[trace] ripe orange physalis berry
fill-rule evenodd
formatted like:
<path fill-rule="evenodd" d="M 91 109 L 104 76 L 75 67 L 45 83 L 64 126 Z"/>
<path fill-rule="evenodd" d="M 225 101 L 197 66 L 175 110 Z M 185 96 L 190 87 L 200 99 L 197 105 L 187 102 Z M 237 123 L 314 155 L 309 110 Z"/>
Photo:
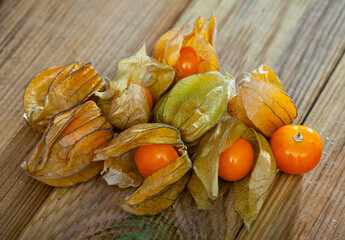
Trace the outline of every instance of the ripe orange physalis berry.
<path fill-rule="evenodd" d="M 153 107 L 153 99 L 150 91 L 143 85 L 139 83 L 135 82 L 128 82 L 126 90 L 127 88 L 128 90 L 128 85 L 129 87 L 130 83 L 139 85 L 144 88 L 144 89 L 146 92 L 147 98 L 150 108 L 151 111 Z"/>
<path fill-rule="evenodd" d="M 198 57 L 195 50 L 191 47 L 182 47 L 180 51 L 179 66 L 180 69 L 182 73 L 182 75 L 179 75 L 179 78 L 182 79 L 189 76 L 194 74 L 198 74 L 198 65 L 202 62 Z"/>
<path fill-rule="evenodd" d="M 179 156 L 173 145 L 161 144 L 155 144 L 153 145 L 148 145 L 140 146 L 137 150 L 135 156 L 135 163 L 140 173 L 144 177 L 148 176 L 160 168 L 179 158 Z"/>
<path fill-rule="evenodd" d="M 271 138 L 270 143 L 272 149 L 276 160 L 277 166 L 280 170 L 286 173 L 293 174 L 303 174 L 308 172 L 315 168 L 319 162 L 321 158 L 323 149 L 321 137 L 312 129 L 308 127 L 299 125 L 285 125 L 274 132 Z"/>
<path fill-rule="evenodd" d="M 223 152 L 219 156 L 219 165 L 218 176 L 227 181 L 234 181 L 239 180 L 247 175 L 251 168 L 254 162 L 254 151 L 250 143 L 246 140 L 240 137 L 234 142 L 230 148 Z"/>

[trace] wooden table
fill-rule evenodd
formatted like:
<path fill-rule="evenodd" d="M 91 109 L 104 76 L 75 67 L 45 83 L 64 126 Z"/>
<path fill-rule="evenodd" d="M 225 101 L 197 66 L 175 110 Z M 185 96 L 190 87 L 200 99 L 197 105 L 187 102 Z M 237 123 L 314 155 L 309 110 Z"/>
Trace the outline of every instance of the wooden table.
<path fill-rule="evenodd" d="M 0 4 L 0 81 L 1 103 L 0 128 L 1 134 L 0 149 L 0 239 L 78 239 L 119 238 L 119 232 L 124 239 L 130 233 L 136 239 L 345 239 L 345 146 L 345 0 L 291 0 L 283 1 L 265 0 L 253 1 L 219 0 L 103 1 L 66 1 L 2 0 Z M 175 26 L 180 26 L 187 22 L 194 22 L 199 15 L 208 16 L 212 10 L 218 19 L 217 51 L 222 68 L 237 76 L 246 71 L 250 71 L 262 63 L 266 63 L 276 71 L 298 108 L 300 114 L 294 123 L 304 124 L 317 130 L 321 136 L 324 144 L 323 158 L 317 168 L 301 177 L 278 173 L 267 199 L 250 231 L 246 230 L 232 205 L 233 196 L 231 186 L 222 190 L 219 197 L 215 202 L 216 210 L 212 212 L 197 210 L 190 194 L 186 191 L 181 194 L 174 206 L 156 217 L 133 217 L 120 210 L 114 200 L 128 195 L 134 189 L 124 190 L 109 186 L 100 177 L 71 188 L 53 188 L 39 182 L 30 177 L 20 168 L 20 164 L 28 155 L 42 135 L 25 125 L 22 118 L 23 110 L 22 101 L 23 91 L 30 78 L 38 71 L 47 67 L 73 61 L 91 61 L 100 72 L 111 79 L 115 76 L 117 62 L 135 53 L 145 42 L 149 53 L 153 52 L 154 45 L 161 34 Z"/>

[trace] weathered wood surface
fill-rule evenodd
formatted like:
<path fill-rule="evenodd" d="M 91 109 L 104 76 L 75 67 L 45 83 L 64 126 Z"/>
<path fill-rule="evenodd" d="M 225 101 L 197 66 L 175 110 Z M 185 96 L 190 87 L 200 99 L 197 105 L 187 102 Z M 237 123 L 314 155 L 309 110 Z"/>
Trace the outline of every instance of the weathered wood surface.
<path fill-rule="evenodd" d="M 323 139 L 324 149 L 322 158 L 317 168 L 309 173 L 302 176 L 293 176 L 286 174 L 279 174 L 276 178 L 275 183 L 265 205 L 262 209 L 261 213 L 249 232 L 243 228 L 237 239 L 343 239 L 345 235 L 345 192 L 344 188 L 345 178 L 344 174 L 345 168 L 344 160 L 345 156 L 345 123 L 343 119 L 345 118 L 345 97 L 344 93 L 345 85 L 345 56 L 343 56 L 319 97 L 307 118 L 304 124 L 318 130 Z"/>
<path fill-rule="evenodd" d="M 116 1 L 100 3 L 96 1 L 4 1 L 0 3 L 0 70 L 1 114 L 0 129 L 2 139 L 0 143 L 1 156 L 0 197 L 0 239 L 17 238 L 20 234 L 22 239 L 55 239 L 112 237 L 114 233 L 139 230 L 143 223 L 149 231 L 144 233 L 153 238 L 210 239 L 280 239 L 314 238 L 319 239 L 341 239 L 345 234 L 344 213 L 345 205 L 343 184 L 345 129 L 344 123 L 345 105 L 344 92 L 345 62 L 344 56 L 345 42 L 345 2 L 341 0 L 335 1 L 189 1 Z M 127 214 L 115 206 L 114 199 L 128 195 L 134 189 L 124 190 L 107 186 L 100 177 L 72 188 L 53 189 L 30 178 L 19 168 L 19 164 L 23 161 L 41 135 L 24 125 L 22 119 L 22 94 L 26 83 L 36 72 L 48 66 L 79 60 L 92 61 L 102 74 L 113 78 L 118 60 L 133 54 L 144 42 L 151 53 L 158 37 L 173 26 L 180 26 L 186 22 L 192 22 L 200 15 L 207 16 L 212 10 L 218 18 L 217 50 L 222 68 L 237 76 L 244 71 L 251 71 L 261 63 L 266 63 L 276 70 L 297 105 L 300 115 L 295 123 L 304 123 L 318 131 L 324 142 L 324 154 L 319 168 L 303 176 L 278 175 L 271 192 L 257 220 L 249 232 L 242 227 L 242 222 L 233 209 L 230 184 L 222 183 L 219 199 L 215 200 L 216 212 L 198 211 L 189 193 L 183 192 L 173 208 L 156 217 L 127 219 Z"/>
<path fill-rule="evenodd" d="M 1 214 L 0 219 L 0 239 L 17 238 L 53 189 L 32 179 L 23 172 L 19 166 L 40 137 L 39 133 L 25 126 L 22 117 L 23 112 L 22 97 L 25 86 L 33 75 L 42 69 L 55 65 L 77 61 L 91 61 L 100 72 L 112 79 L 115 75 L 115 69 L 118 61 L 129 56 L 140 48 L 143 43 L 147 44 L 149 50 L 153 51 L 153 44 L 160 35 L 174 24 L 176 18 L 183 10 L 188 1 L 178 1 L 174 4 L 168 0 L 155 2 L 149 1 L 110 1 L 103 5 L 96 1 L 2 1 L 0 8 L 0 85 L 1 105 L 0 125 L 1 137 L 0 148 L 1 152 L 0 203 Z"/>

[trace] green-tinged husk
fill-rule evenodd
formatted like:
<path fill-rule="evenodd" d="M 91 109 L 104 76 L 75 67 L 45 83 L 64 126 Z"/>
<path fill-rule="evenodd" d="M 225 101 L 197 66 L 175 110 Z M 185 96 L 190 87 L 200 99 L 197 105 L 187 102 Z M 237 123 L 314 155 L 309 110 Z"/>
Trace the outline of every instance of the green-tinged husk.
<path fill-rule="evenodd" d="M 126 79 L 130 82 L 134 82 L 139 83 L 147 87 L 152 95 L 154 103 L 156 103 L 164 92 L 169 88 L 172 83 L 174 79 L 175 73 L 174 69 L 170 66 L 166 64 L 162 64 L 155 59 L 150 57 L 146 55 L 145 45 L 143 45 L 141 49 L 132 57 L 121 60 L 118 64 L 118 70 L 115 79 L 115 81 Z"/>
<path fill-rule="evenodd" d="M 267 195 L 269 187 L 273 181 L 276 174 L 276 163 L 270 147 L 267 141 L 263 136 L 252 129 L 248 128 L 237 119 L 227 117 L 223 117 L 221 121 L 213 128 L 204 135 L 201 140 L 196 157 L 193 163 L 193 167 L 194 171 L 191 180 L 188 185 L 190 191 L 197 204 L 199 209 L 213 209 L 212 200 L 216 199 L 218 195 L 218 175 L 219 155 L 226 150 L 240 137 L 250 142 L 253 148 L 255 160 L 250 173 L 243 179 L 233 182 L 235 196 L 234 200 L 235 208 L 242 218 L 248 229 L 257 216 L 262 205 Z"/>
<path fill-rule="evenodd" d="M 269 144 L 264 136 L 252 129 L 249 129 L 240 136 L 249 141 L 253 145 L 255 161 L 251 171 L 246 177 L 238 181 L 234 182 L 234 187 L 235 197 L 234 201 L 236 210 L 243 219 L 247 229 L 250 229 L 251 224 L 256 218 L 269 192 L 269 188 L 273 181 L 276 175 L 276 164 L 274 156 Z"/>
<path fill-rule="evenodd" d="M 181 80 L 176 84 L 160 104 L 159 109 L 155 109 L 155 120 L 164 123 L 174 126 L 180 131 L 183 141 L 187 144 L 196 140 L 201 137 L 204 133 L 215 125 L 221 117 L 225 109 L 229 93 L 230 84 L 231 80 L 225 77 L 218 72 L 208 72 L 210 73 L 192 75 Z"/>

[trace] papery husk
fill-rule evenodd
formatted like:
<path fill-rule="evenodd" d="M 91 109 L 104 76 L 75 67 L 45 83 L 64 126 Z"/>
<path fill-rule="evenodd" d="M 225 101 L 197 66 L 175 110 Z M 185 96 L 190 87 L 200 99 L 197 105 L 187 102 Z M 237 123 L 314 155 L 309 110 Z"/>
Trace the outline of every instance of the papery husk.
<path fill-rule="evenodd" d="M 184 148 L 179 131 L 175 128 L 166 124 L 158 123 L 147 123 L 145 124 L 139 124 L 132 127 L 120 133 L 114 138 L 110 142 L 108 147 L 96 151 L 96 156 L 94 161 L 106 160 L 110 157 L 118 157 L 130 151 L 131 150 L 143 145 L 160 144 L 165 144 L 174 145 L 177 149 Z"/>
<path fill-rule="evenodd" d="M 146 178 L 140 187 L 136 192 L 122 200 L 117 201 L 122 209 L 133 214 L 144 215 L 153 215 L 162 211 L 171 205 L 175 200 L 180 192 L 184 189 L 189 177 L 188 173 L 192 165 L 187 152 L 177 129 L 166 124 L 154 123 L 136 125 L 122 132 L 112 140 L 108 147 L 97 151 L 94 161 L 105 160 L 106 162 L 114 159 L 122 158 L 128 161 L 128 165 L 134 164 L 134 153 L 139 146 L 155 144 L 167 144 L 175 146 L 178 152 L 180 157 L 174 161 L 157 170 Z M 127 179 L 131 179 L 136 180 L 138 176 L 132 176 L 126 172 L 122 166 L 117 165 L 114 172 L 121 172 L 121 175 L 113 176 L 116 180 L 125 174 Z M 128 183 L 127 187 L 134 186 Z"/>
<path fill-rule="evenodd" d="M 194 199 L 197 205 L 197 208 L 201 210 L 214 210 L 214 208 L 212 200 L 209 196 L 208 192 L 205 186 L 202 181 L 194 171 L 188 184 L 188 188 Z M 218 187 L 218 182 L 217 185 Z"/>
<path fill-rule="evenodd" d="M 256 79 L 252 77 L 241 81 L 238 91 L 236 112 L 238 117 L 246 126 L 254 128 L 269 138 L 276 129 L 288 124 L 291 124 L 297 116 L 297 110 L 291 98 L 282 90 L 274 84 Z"/>
<path fill-rule="evenodd" d="M 182 151 L 182 156 L 173 162 L 161 168 L 148 176 L 138 190 L 124 199 L 117 201 L 122 209 L 130 213 L 140 215 L 155 215 L 167 208 L 175 201 L 179 194 L 179 193 L 183 191 L 188 181 L 189 177 L 188 172 L 192 165 L 185 150 Z"/>
<path fill-rule="evenodd" d="M 159 213 L 171 206 L 177 198 L 180 193 L 184 190 L 189 179 L 190 175 L 188 172 L 187 174 L 170 186 L 169 186 L 157 193 L 151 196 L 151 195 L 147 197 L 143 196 L 138 199 L 137 202 L 131 203 L 131 199 L 134 194 L 122 200 L 117 200 L 117 202 L 123 210 L 133 214 L 140 215 L 154 215 Z"/>
<path fill-rule="evenodd" d="M 159 105 L 159 109 L 155 109 L 155 119 L 156 121 L 165 123 L 175 127 L 180 131 L 183 141 L 187 144 L 195 141 L 203 135 L 208 130 L 214 126 L 222 116 L 226 107 L 227 99 L 232 96 L 229 96 L 231 86 L 232 88 L 231 80 L 225 77 L 218 72 L 208 72 L 210 73 L 192 75 L 181 80 L 177 83 Z"/>
<path fill-rule="evenodd" d="M 161 62 L 161 63 L 168 64 L 173 67 L 180 77 L 184 74 L 179 67 L 180 52 L 182 47 L 190 47 L 194 49 L 201 62 L 198 66 L 199 73 L 204 73 L 212 71 L 219 71 L 219 65 L 215 48 L 216 28 L 216 17 L 211 13 L 211 18 L 199 17 L 194 24 L 194 28 L 187 33 L 190 28 L 189 26 L 184 26 L 178 29 L 173 29 L 163 34 L 156 44 L 154 58 Z"/>
<path fill-rule="evenodd" d="M 263 64 L 258 67 L 252 72 L 252 76 L 256 79 L 266 82 L 271 83 L 275 85 L 281 89 L 282 91 L 286 92 L 277 74 L 268 66 L 264 64 Z"/>
<path fill-rule="evenodd" d="M 230 131 L 233 119 L 228 117 L 219 121 L 217 125 L 207 132 L 201 139 L 197 153 L 196 157 L 193 162 L 193 172 L 191 180 L 188 185 L 190 191 L 197 204 L 198 209 L 210 210 L 213 209 L 212 200 L 216 199 L 218 195 L 218 175 L 219 155 Z"/>
<path fill-rule="evenodd" d="M 245 74 L 238 84 L 237 94 L 234 94 L 233 97 L 228 99 L 227 108 L 228 114 L 233 117 L 236 117 L 248 127 L 254 128 L 254 129 L 268 137 L 270 137 L 276 129 L 287 124 L 291 124 L 297 116 L 297 110 L 291 98 L 287 94 L 278 76 L 271 68 L 266 65 L 261 65 L 253 71 L 251 75 L 250 73 Z"/>
<path fill-rule="evenodd" d="M 268 193 L 269 188 L 274 180 L 276 173 L 276 163 L 271 149 L 268 142 L 263 136 L 252 129 L 247 127 L 236 118 L 224 117 L 217 125 L 205 134 L 201 140 L 199 151 L 193 163 L 193 168 L 194 172 L 190 181 L 188 187 L 199 209 L 204 209 L 209 210 L 213 209 L 212 201 L 216 199 L 218 195 L 218 177 L 219 155 L 226 150 L 240 137 L 250 142 L 253 148 L 255 160 L 250 173 L 243 179 L 233 182 L 235 197 L 234 203 L 236 211 L 239 213 L 249 230 L 251 224 L 256 218 Z"/>
<path fill-rule="evenodd" d="M 97 106 L 94 101 L 89 101 L 72 109 L 53 116 L 49 126 L 28 160 L 22 163 L 22 167 L 26 170 L 28 174 L 40 181 L 52 186 L 60 187 L 71 186 L 81 182 L 86 181 L 98 174 L 103 169 L 103 162 L 92 162 L 94 155 L 94 151 L 107 146 L 113 136 L 112 128 L 110 124 Z"/>
<path fill-rule="evenodd" d="M 257 217 L 262 206 L 269 192 L 269 188 L 273 182 L 276 175 L 276 162 L 272 151 L 269 144 L 264 136 L 252 129 L 249 129 L 240 136 L 250 142 L 253 147 L 255 161 L 251 171 L 247 176 L 240 180 L 234 182 L 234 189 L 235 197 L 234 199 L 235 209 L 241 216 L 248 230 L 249 230 L 252 223 Z"/>
<path fill-rule="evenodd" d="M 166 64 L 161 63 L 155 59 L 150 57 L 146 55 L 145 45 L 143 45 L 141 49 L 133 56 L 129 58 L 121 60 L 118 64 L 118 68 L 116 76 L 114 81 L 125 79 L 129 82 L 134 82 L 139 83 L 147 87 L 151 94 L 153 99 L 154 103 L 156 103 L 164 92 L 169 88 L 172 83 L 174 79 L 175 73 L 174 69 L 170 66 Z"/>
<path fill-rule="evenodd" d="M 107 183 L 109 185 L 117 185 L 119 188 L 136 187 L 140 186 L 144 180 L 143 176 L 139 172 L 133 160 L 135 155 L 136 149 L 132 149 L 132 150 L 117 157 L 110 157 L 104 161 L 104 169 L 105 175 L 104 173 L 103 178 Z"/>
<path fill-rule="evenodd" d="M 26 88 L 24 94 L 24 116 L 28 123 L 42 132 L 44 131 L 49 123 L 52 116 L 58 113 L 76 106 L 84 102 L 93 95 L 94 92 L 105 90 L 105 82 L 92 66 L 91 63 L 72 63 L 66 65 L 49 68 L 42 71 L 35 75 Z"/>
<path fill-rule="evenodd" d="M 154 54 L 154 58 L 158 60 L 159 62 L 167 64 L 167 60 L 165 57 L 165 47 L 169 41 L 173 36 L 177 36 L 176 34 L 181 31 L 178 29 L 172 29 L 165 33 L 161 36 L 156 44 Z M 179 34 L 180 36 L 180 33 Z"/>
<path fill-rule="evenodd" d="M 98 104 L 104 113 L 111 124 L 121 130 L 129 128 L 137 124 L 145 123 L 149 122 L 150 118 L 150 108 L 145 89 L 141 86 L 137 84 L 131 84 L 127 87 L 128 83 L 128 79 L 120 79 L 122 80 L 114 81 L 110 82 L 109 89 L 105 92 L 95 94 L 100 98 Z"/>

